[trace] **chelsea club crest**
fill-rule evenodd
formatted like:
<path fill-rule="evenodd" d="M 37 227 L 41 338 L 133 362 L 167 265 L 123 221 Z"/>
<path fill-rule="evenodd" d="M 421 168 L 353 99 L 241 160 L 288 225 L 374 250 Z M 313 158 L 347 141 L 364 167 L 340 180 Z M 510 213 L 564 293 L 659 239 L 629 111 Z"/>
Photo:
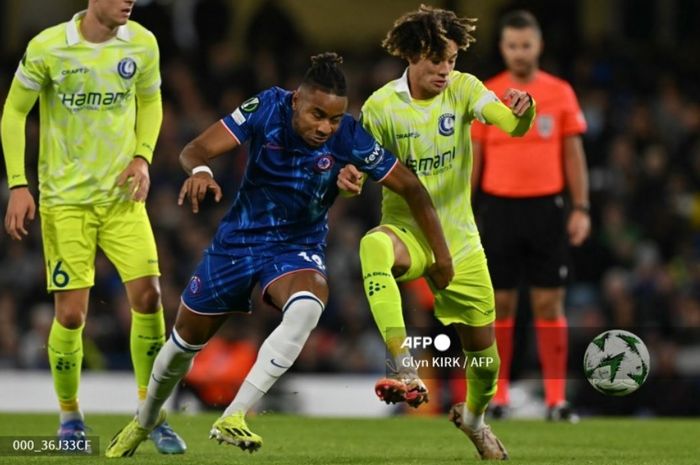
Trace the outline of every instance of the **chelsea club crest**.
<path fill-rule="evenodd" d="M 317 158 L 315 162 L 315 170 L 319 172 L 324 172 L 330 170 L 334 164 L 334 158 L 330 153 L 326 153 Z"/>
<path fill-rule="evenodd" d="M 195 295 L 199 293 L 202 287 L 202 285 L 200 277 L 195 275 L 191 279 L 189 285 L 189 290 L 191 293 Z"/>

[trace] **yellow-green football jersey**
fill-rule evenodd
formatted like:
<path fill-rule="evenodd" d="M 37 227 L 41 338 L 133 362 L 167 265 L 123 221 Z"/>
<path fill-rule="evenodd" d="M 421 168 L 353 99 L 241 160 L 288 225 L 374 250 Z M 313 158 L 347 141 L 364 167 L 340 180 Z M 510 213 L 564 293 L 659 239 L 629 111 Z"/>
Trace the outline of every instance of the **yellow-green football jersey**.
<path fill-rule="evenodd" d="M 406 73 L 400 78 L 390 82 L 372 94 L 362 107 L 362 121 L 365 128 L 386 148 L 393 153 L 410 169 L 416 174 L 431 196 L 439 217 L 453 259 L 458 260 L 482 248 L 471 205 L 471 187 L 472 151 L 470 133 L 471 122 L 475 119 L 484 120 L 480 112 L 485 104 L 497 99 L 476 77 L 469 74 L 454 71 L 450 74 L 447 88 L 430 100 L 416 100 L 411 97 Z M 419 235 L 420 231 L 405 200 L 394 192 L 383 188 L 382 223 L 407 227 Z"/>
<path fill-rule="evenodd" d="M 150 95 L 160 90 L 159 51 L 154 34 L 132 20 L 119 28 L 115 38 L 102 43 L 90 43 L 81 36 L 79 26 L 85 12 L 75 14 L 72 20 L 44 30 L 30 41 L 15 76 L 24 87 L 39 92 L 40 110 L 40 139 L 38 173 L 41 201 L 44 206 L 61 205 L 102 204 L 128 198 L 128 191 L 114 187 L 117 177 L 134 156 L 136 147 L 136 95 Z"/>

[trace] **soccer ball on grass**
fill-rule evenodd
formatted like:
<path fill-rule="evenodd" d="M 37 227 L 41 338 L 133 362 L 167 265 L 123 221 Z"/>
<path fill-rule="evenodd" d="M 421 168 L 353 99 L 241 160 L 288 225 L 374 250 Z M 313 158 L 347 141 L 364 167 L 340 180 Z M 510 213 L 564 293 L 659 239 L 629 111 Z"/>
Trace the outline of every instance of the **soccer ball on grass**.
<path fill-rule="evenodd" d="M 591 385 L 598 391 L 606 395 L 617 396 L 625 396 L 637 390 L 645 381 L 649 373 L 650 365 L 650 359 L 648 351 L 642 340 L 633 333 L 622 330 L 608 330 L 595 337 L 586 350 L 583 363 L 585 375 Z"/>

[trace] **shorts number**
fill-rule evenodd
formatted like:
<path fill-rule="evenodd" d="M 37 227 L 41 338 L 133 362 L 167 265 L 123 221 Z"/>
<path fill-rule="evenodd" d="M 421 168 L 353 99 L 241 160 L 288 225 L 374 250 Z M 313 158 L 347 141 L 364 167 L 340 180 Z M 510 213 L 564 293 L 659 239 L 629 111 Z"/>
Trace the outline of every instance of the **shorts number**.
<path fill-rule="evenodd" d="M 63 288 L 68 284 L 70 280 L 69 276 L 66 272 L 61 269 L 62 262 L 60 259 L 56 264 L 51 273 L 52 282 L 56 287 Z M 51 266 L 49 262 L 49 269 Z"/>
<path fill-rule="evenodd" d="M 320 256 L 316 254 L 311 255 L 311 257 L 305 252 L 301 252 L 297 255 L 301 257 L 306 261 L 315 263 L 319 269 L 324 270 L 326 268 Z"/>

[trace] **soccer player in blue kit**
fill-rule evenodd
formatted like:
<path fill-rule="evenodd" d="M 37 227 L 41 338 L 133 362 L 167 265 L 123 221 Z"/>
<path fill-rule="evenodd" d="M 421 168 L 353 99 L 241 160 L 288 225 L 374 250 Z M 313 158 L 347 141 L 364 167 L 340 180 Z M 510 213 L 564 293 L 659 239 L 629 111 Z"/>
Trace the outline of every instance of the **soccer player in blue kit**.
<path fill-rule="evenodd" d="M 338 66 L 343 60 L 332 52 L 314 56 L 299 88 L 293 92 L 273 87 L 246 101 L 232 113 L 213 125 L 185 147 L 180 156 L 181 164 L 190 175 L 180 191 L 179 204 L 189 197 L 195 214 L 208 192 L 212 192 L 218 202 L 222 193 L 207 162 L 249 140 L 249 159 L 241 186 L 231 209 L 222 221 L 212 242 L 185 289 L 172 334 L 156 358 L 146 398 L 135 418 L 114 436 L 106 451 L 108 457 L 131 456 L 153 428 L 166 420 L 162 406 L 176 385 L 189 369 L 193 359 L 233 311 L 249 311 L 250 294 L 255 284 L 260 283 L 264 299 L 282 311 L 282 321 L 262 344 L 256 361 L 234 399 L 211 429 L 210 437 L 252 452 L 261 447 L 263 438 L 249 430 L 244 415 L 293 364 L 320 317 L 329 295 L 324 259 L 328 209 L 338 193 L 336 178 L 340 169 L 350 163 L 405 199 L 433 251 L 435 262 L 428 274 L 437 288 L 444 289 L 454 276 L 451 257 L 435 210 L 427 192 L 414 174 L 380 145 L 346 111 L 348 102 L 344 75 Z"/>

